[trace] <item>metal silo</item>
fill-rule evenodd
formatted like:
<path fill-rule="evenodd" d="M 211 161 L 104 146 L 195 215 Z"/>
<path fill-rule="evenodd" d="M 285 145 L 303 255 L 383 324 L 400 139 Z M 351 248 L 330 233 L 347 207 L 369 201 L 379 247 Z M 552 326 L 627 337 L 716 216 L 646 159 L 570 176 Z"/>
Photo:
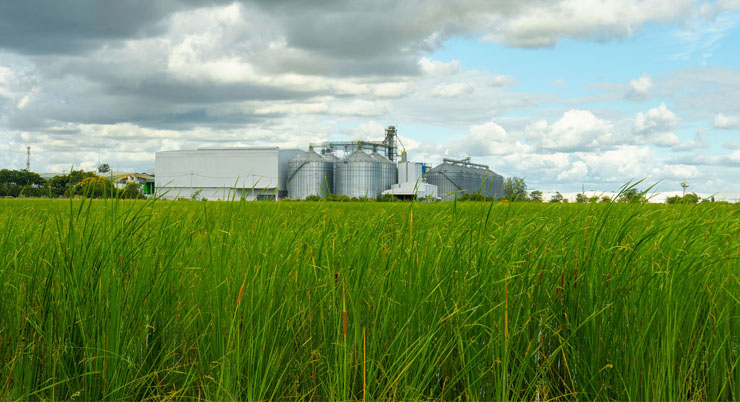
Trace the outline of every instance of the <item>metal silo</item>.
<path fill-rule="evenodd" d="M 481 192 L 482 175 L 480 169 L 475 167 L 466 166 L 466 188 L 467 192 L 477 194 Z"/>
<path fill-rule="evenodd" d="M 391 189 L 392 185 L 398 183 L 398 170 L 395 163 L 391 161 L 384 156 L 377 152 L 373 152 L 370 156 L 372 157 L 381 163 L 381 192 L 387 190 Z"/>
<path fill-rule="evenodd" d="M 326 160 L 332 164 L 332 168 L 334 180 L 330 183 L 331 185 L 332 194 L 334 194 L 336 190 L 335 182 L 336 180 L 336 164 L 340 162 L 342 160 L 334 154 L 330 152 L 326 152 L 328 153 L 323 153 L 322 155 Z"/>
<path fill-rule="evenodd" d="M 503 196 L 504 177 L 494 172 L 489 169 L 485 169 L 486 181 L 486 191 L 488 196 L 497 199 Z"/>
<path fill-rule="evenodd" d="M 466 180 L 465 168 L 459 165 L 448 163 L 442 163 L 429 171 L 427 175 L 427 183 L 438 186 L 438 195 L 444 200 L 452 200 L 457 197 L 459 198 L 466 189 L 465 178 Z M 456 197 L 455 192 L 459 192 Z"/>
<path fill-rule="evenodd" d="M 309 196 L 324 196 L 332 193 L 334 180 L 334 164 L 312 150 L 310 150 L 295 158 L 289 162 L 287 183 L 288 195 L 290 199 L 304 199 Z"/>
<path fill-rule="evenodd" d="M 339 160 L 342 160 L 332 153 L 326 153 L 321 155 L 328 161 L 332 163 L 335 163 L 341 161 Z"/>
<path fill-rule="evenodd" d="M 363 197 L 374 198 L 381 192 L 381 163 L 361 150 L 357 150 L 339 162 L 335 166 L 335 188 L 336 194 L 359 198 Z"/>

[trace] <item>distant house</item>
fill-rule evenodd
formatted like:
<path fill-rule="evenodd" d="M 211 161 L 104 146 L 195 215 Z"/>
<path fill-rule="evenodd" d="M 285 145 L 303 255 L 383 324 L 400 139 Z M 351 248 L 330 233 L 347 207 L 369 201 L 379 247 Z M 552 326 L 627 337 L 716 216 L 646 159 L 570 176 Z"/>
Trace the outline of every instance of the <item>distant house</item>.
<path fill-rule="evenodd" d="M 135 173 L 132 172 L 128 173 L 115 173 L 111 175 L 114 184 L 116 188 L 123 188 L 127 184 L 133 182 L 140 183 L 142 194 L 147 195 L 153 195 L 155 191 L 155 179 L 154 175 L 145 173 Z"/>

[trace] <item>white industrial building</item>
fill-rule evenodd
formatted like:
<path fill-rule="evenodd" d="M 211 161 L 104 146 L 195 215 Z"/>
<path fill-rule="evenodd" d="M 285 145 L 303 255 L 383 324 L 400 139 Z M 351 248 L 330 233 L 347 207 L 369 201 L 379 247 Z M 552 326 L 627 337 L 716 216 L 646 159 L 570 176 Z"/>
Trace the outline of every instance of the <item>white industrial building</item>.
<path fill-rule="evenodd" d="M 296 149 L 281 149 L 277 147 L 251 147 L 249 148 L 203 148 L 195 150 L 171 151 L 157 152 L 155 157 L 156 185 L 156 192 L 165 199 L 176 199 L 239 200 L 277 200 L 287 196 L 286 180 L 289 161 L 304 153 Z"/>
<path fill-rule="evenodd" d="M 437 186 L 426 183 L 423 178 L 423 163 L 415 162 L 403 161 L 398 163 L 398 183 L 392 185 L 390 189 L 382 192 L 383 195 L 392 195 L 401 198 L 410 198 L 415 197 L 420 199 L 431 198 L 437 199 L 438 195 Z"/>

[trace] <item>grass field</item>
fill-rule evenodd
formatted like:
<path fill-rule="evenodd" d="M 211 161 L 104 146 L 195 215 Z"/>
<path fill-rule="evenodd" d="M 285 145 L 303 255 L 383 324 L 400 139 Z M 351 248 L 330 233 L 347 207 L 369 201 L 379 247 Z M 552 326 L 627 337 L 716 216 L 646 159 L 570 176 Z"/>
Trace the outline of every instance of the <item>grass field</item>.
<path fill-rule="evenodd" d="M 740 269 L 740 206 L 710 204 L 692 205 L 477 203 L 298 203 L 0 200 L 0 399 L 208 399 L 407 400 L 411 399 L 476 400 L 509 399 L 740 400 Z"/>

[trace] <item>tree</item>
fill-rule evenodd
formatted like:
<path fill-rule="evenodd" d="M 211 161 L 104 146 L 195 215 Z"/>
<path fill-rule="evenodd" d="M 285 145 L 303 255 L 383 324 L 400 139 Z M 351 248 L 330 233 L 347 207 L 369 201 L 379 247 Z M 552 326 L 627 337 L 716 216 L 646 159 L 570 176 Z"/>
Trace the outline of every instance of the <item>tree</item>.
<path fill-rule="evenodd" d="M 20 195 L 36 197 L 45 195 L 43 187 L 46 185 L 46 181 L 36 173 L 25 170 L 14 170 L 2 169 L 0 172 L 0 196 L 6 196 L 17 197 Z"/>
<path fill-rule="evenodd" d="M 85 196 L 91 198 L 104 198 L 102 197 L 110 198 L 114 197 L 117 191 L 112 182 L 104 177 L 95 176 L 93 177 L 88 177 L 82 180 L 76 190 L 76 194 Z"/>
<path fill-rule="evenodd" d="M 700 198 L 697 194 L 693 193 L 689 193 L 682 197 L 678 195 L 666 198 L 666 204 L 680 204 L 684 203 L 689 204 L 695 204 L 699 202 Z"/>
<path fill-rule="evenodd" d="M 48 185 L 53 196 L 61 197 L 62 196 L 69 196 L 72 188 L 80 183 L 87 178 L 99 177 L 94 173 L 81 170 L 73 171 L 68 174 L 54 176 L 48 183 Z"/>
<path fill-rule="evenodd" d="M 557 192 L 556 193 L 556 194 L 551 197 L 550 202 L 553 203 L 564 202 L 564 198 L 561 193 Z"/>
<path fill-rule="evenodd" d="M 530 200 L 534 202 L 542 202 L 542 192 L 538 190 L 534 190 L 530 192 L 529 197 L 530 195 Z"/>
<path fill-rule="evenodd" d="M 589 201 L 589 199 L 586 195 L 582 193 L 578 193 L 576 196 L 576 203 L 585 203 Z"/>
<path fill-rule="evenodd" d="M 643 203 L 647 201 L 642 195 L 636 188 L 632 187 L 633 188 L 629 188 L 620 194 L 619 198 L 619 202 L 626 203 Z"/>
<path fill-rule="evenodd" d="M 502 198 L 512 201 L 528 201 L 527 187 L 524 178 L 515 177 L 505 178 L 504 185 L 504 197 Z"/>
<path fill-rule="evenodd" d="M 122 190 L 121 194 L 122 198 L 133 199 L 139 199 L 144 197 L 141 193 L 141 184 L 136 181 L 131 181 L 126 184 Z"/>
<path fill-rule="evenodd" d="M 105 163 L 101 164 L 97 167 L 98 174 L 99 173 L 108 173 L 111 171 L 110 166 L 109 164 Z"/>
<path fill-rule="evenodd" d="M 671 196 L 666 198 L 666 204 L 675 204 L 682 203 L 683 200 L 681 196 L 677 195 L 673 196 Z"/>
<path fill-rule="evenodd" d="M 700 197 L 695 193 L 687 193 L 683 198 L 683 202 L 686 203 L 690 203 L 695 204 L 699 202 L 700 201 Z"/>

